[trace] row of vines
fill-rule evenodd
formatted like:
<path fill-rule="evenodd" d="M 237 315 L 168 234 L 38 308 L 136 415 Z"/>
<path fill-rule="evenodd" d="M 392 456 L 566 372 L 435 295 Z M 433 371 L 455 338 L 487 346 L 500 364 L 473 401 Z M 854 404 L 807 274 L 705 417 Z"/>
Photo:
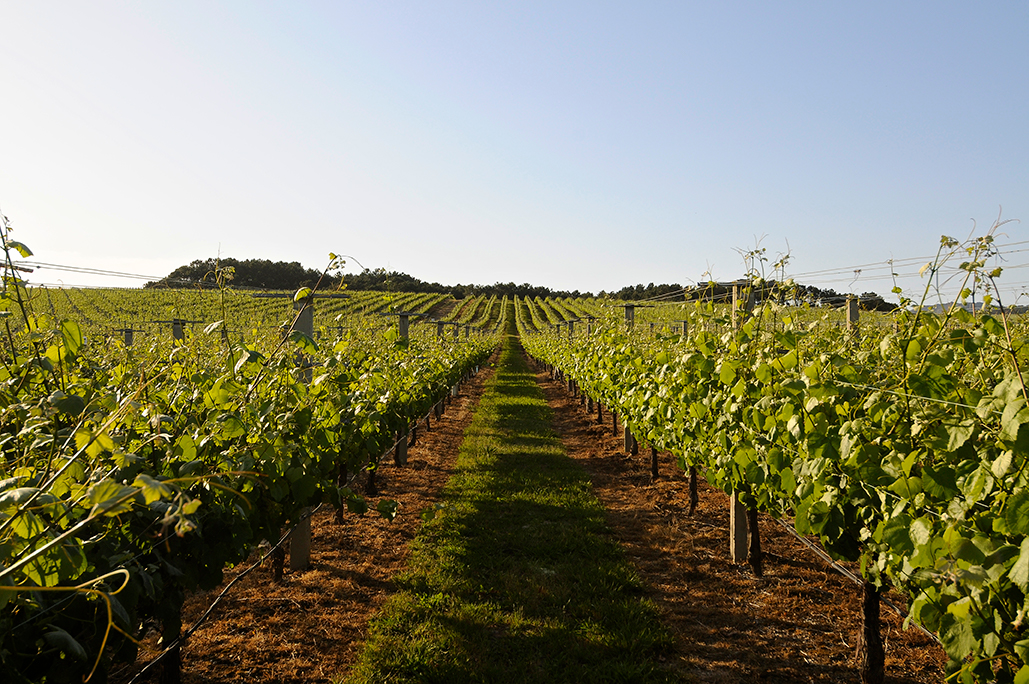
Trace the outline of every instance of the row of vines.
<path fill-rule="evenodd" d="M 15 255 L 29 256 L 29 248 L 11 240 L 4 224 L 7 265 L 0 317 L 0 657 L 6 681 L 103 681 L 112 662 L 135 660 L 138 642 L 148 630 L 157 629 L 164 644 L 174 643 L 181 633 L 181 607 L 188 592 L 217 586 L 225 569 L 244 560 L 261 540 L 277 540 L 313 505 L 326 501 L 342 512 L 363 513 L 368 506 L 351 485 L 356 472 L 375 469 L 384 452 L 458 382 L 488 357 L 498 341 L 492 332 L 460 340 L 440 339 L 425 325 L 402 339 L 377 316 L 315 339 L 300 329 L 291 311 L 273 333 L 247 340 L 218 334 L 219 321 L 180 341 L 158 335 L 127 348 L 117 337 L 85 336 L 83 324 L 46 315 L 51 301 L 27 289 L 17 277 Z M 380 501 L 380 514 L 395 516 L 396 506 Z M 431 296 L 412 304 L 431 305 Z"/>
<path fill-rule="evenodd" d="M 963 682 L 1029 682 L 1029 398 L 1022 373 L 1029 358 L 1024 326 L 996 305 L 975 315 L 956 305 L 937 315 L 911 301 L 894 313 L 890 325 L 877 324 L 849 332 L 835 323 L 840 314 L 782 305 L 771 298 L 747 311 L 747 289 L 763 284 L 754 280 L 740 291 L 740 305 L 695 302 L 676 306 L 675 316 L 685 323 L 678 334 L 653 334 L 599 311 L 589 325 L 553 327 L 555 317 L 574 320 L 589 313 L 568 303 L 520 301 L 514 307 L 527 352 L 555 368 L 592 399 L 614 410 L 637 438 L 676 455 L 683 469 L 697 469 L 714 485 L 737 496 L 748 509 L 792 521 L 798 533 L 815 536 L 835 559 L 859 562 L 872 602 L 889 586 L 909 596 L 910 619 L 937 634 L 950 659 L 950 679 Z M 927 266 L 930 278 L 949 255 L 964 255 L 962 297 L 990 285 L 1000 271 L 985 272 L 991 236 L 962 245 L 945 238 L 937 263 Z M 866 681 L 881 681 L 881 646 L 871 642 L 864 648 L 869 659 L 862 671 Z M 864 631 L 867 639 L 878 639 L 877 629 Z"/>

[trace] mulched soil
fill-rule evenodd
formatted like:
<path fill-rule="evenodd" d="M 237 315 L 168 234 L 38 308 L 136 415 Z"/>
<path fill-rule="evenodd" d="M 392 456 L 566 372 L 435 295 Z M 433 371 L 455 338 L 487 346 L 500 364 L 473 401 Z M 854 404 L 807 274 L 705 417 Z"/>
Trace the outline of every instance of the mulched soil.
<path fill-rule="evenodd" d="M 601 427 L 558 383 L 541 373 L 538 377 L 555 415 L 555 425 L 569 454 L 586 468 L 608 513 L 609 524 L 642 577 L 679 645 L 676 666 L 690 682 L 859 682 L 852 660 L 860 621 L 860 590 L 769 519 L 760 521 L 766 559 L 764 579 L 755 578 L 748 566 L 731 564 L 728 552 L 728 498 L 701 482 L 699 509 L 688 517 L 688 484 L 668 454 L 659 455 L 662 478 L 650 483 L 649 449 L 629 458 L 622 451 L 622 438 L 611 436 L 610 413 Z M 313 516 L 312 563 L 306 571 L 286 572 L 283 584 L 272 584 L 270 565 L 262 566 L 236 584 L 182 651 L 183 683 L 272 682 L 338 682 L 356 659 L 366 635 L 368 622 L 393 589 L 392 578 L 406 565 L 408 544 L 420 526 L 420 512 L 435 503 L 450 474 L 459 446 L 489 372 L 489 367 L 469 382 L 427 434 L 422 427 L 405 468 L 383 465 L 377 477 L 381 497 L 401 502 L 400 514 L 392 524 L 374 514 L 349 517 L 341 527 L 324 508 Z M 934 641 L 914 630 L 903 631 L 900 619 L 884 608 L 883 632 L 887 650 L 887 682 L 892 684 L 941 683 L 945 657 Z M 183 622 L 189 626 L 211 603 L 222 588 L 190 597 Z M 157 650 L 151 637 L 137 665 L 111 674 L 114 682 L 126 682 Z M 225 575 L 227 582 L 251 563 Z"/>

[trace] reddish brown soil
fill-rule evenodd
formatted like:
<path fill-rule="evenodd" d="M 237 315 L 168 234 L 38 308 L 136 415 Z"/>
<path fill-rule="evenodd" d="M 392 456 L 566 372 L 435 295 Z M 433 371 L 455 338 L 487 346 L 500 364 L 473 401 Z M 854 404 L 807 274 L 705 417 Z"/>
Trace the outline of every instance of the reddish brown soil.
<path fill-rule="evenodd" d="M 755 579 L 748 566 L 728 561 L 728 499 L 701 482 L 700 505 L 694 517 L 688 516 L 688 484 L 667 454 L 660 454 L 661 479 L 650 483 L 648 449 L 629 459 L 621 452 L 621 437 L 611 436 L 610 413 L 601 427 L 557 383 L 538 376 L 555 414 L 555 425 L 570 456 L 578 460 L 590 473 L 615 535 L 621 541 L 678 641 L 679 670 L 696 682 L 858 682 L 852 658 L 860 620 L 859 587 L 838 574 L 768 518 L 760 522 L 766 553 L 765 578 Z M 272 585 L 270 566 L 260 567 L 234 586 L 183 650 L 183 683 L 274 682 L 314 683 L 338 681 L 358 656 L 371 617 L 393 589 L 391 578 L 405 566 L 408 545 L 420 523 L 419 513 L 434 503 L 445 484 L 487 373 L 482 373 L 465 386 L 440 422 L 433 421 L 429 434 L 422 427 L 406 468 L 382 467 L 377 478 L 381 496 L 401 502 L 400 515 L 392 524 L 373 514 L 338 525 L 326 509 L 313 517 L 312 565 L 306 571 L 287 572 L 282 585 Z M 888 682 L 895 684 L 942 682 L 943 653 L 929 637 L 900 628 L 901 619 L 883 608 Z M 183 623 L 192 624 L 221 590 L 191 597 Z M 114 675 L 114 681 L 126 682 L 138 667 Z"/>

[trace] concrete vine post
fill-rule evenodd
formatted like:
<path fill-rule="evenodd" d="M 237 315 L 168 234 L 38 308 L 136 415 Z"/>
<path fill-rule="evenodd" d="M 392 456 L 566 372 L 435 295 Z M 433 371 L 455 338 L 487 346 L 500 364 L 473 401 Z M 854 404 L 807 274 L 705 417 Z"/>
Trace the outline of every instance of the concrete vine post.
<path fill-rule="evenodd" d="M 860 315 L 859 304 L 860 300 L 855 297 L 848 297 L 846 303 L 846 326 L 849 333 L 857 333 Z"/>
<path fill-rule="evenodd" d="M 399 318 L 398 327 L 399 336 L 405 343 L 409 338 L 409 315 L 405 314 L 401 314 L 397 317 Z"/>

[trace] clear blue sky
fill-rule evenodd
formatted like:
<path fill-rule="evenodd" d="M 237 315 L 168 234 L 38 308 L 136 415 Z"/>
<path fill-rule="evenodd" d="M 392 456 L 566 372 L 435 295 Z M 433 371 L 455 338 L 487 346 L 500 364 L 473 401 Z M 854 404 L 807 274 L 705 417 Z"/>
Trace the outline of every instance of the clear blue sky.
<path fill-rule="evenodd" d="M 352 255 L 367 267 L 385 267 L 443 283 L 531 282 L 549 287 L 599 291 L 636 283 L 732 279 L 743 272 L 739 254 L 761 237 L 771 259 L 789 248 L 793 274 L 836 268 L 832 276 L 802 278 L 841 290 L 888 292 L 891 283 L 850 272 L 859 265 L 932 255 L 942 234 L 965 238 L 976 223 L 983 232 L 1003 210 L 1007 243 L 1029 239 L 1029 3 L 1025 2 L 548 2 L 279 2 L 7 2 L 0 6 L 0 207 L 39 261 L 158 275 L 194 259 L 217 255 L 286 260 L 321 268 L 330 251 Z M 136 284 L 41 269 L 36 282 Z M 1029 266 L 1004 273 L 1009 288 L 1029 289 Z M 1009 266 L 1029 264 L 1023 245 L 1010 248 Z"/>

